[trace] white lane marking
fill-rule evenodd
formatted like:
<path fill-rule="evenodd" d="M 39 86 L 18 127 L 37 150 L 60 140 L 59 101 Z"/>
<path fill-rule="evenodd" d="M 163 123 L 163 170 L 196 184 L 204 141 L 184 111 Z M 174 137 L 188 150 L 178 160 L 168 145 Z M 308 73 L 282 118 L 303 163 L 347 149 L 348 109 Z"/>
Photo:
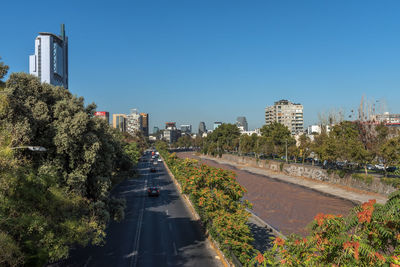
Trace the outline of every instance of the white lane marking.
<path fill-rule="evenodd" d="M 168 217 L 168 210 L 166 210 L 166 214 Z"/>
<path fill-rule="evenodd" d="M 169 229 L 172 233 L 172 227 L 171 223 L 167 224 L 169 225 Z"/>
<path fill-rule="evenodd" d="M 92 258 L 92 256 L 90 256 L 86 262 L 84 266 L 85 267 L 87 267 Z"/>
<path fill-rule="evenodd" d="M 173 242 L 174 254 L 176 257 L 177 253 L 178 255 L 176 247 L 175 242 Z"/>
<path fill-rule="evenodd" d="M 133 245 L 133 253 L 132 251 L 133 256 L 131 258 L 130 267 L 136 267 L 138 259 L 138 255 L 139 249 L 140 239 L 141 229 L 144 211 L 145 197 L 145 191 L 143 191 L 142 198 L 143 199 L 142 202 L 141 208 L 139 212 L 137 227 Z M 147 180 L 146 178 L 144 188 L 146 188 L 147 184 Z"/>

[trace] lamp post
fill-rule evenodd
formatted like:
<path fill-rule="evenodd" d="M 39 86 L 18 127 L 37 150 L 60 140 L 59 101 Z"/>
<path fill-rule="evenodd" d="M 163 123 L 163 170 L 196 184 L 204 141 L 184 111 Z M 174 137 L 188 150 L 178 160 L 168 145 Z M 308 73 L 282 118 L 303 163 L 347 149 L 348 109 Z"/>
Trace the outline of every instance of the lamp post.
<path fill-rule="evenodd" d="M 288 163 L 288 157 L 287 144 L 287 142 L 288 144 L 287 139 L 285 139 L 285 152 L 286 150 L 285 155 L 286 163 Z"/>

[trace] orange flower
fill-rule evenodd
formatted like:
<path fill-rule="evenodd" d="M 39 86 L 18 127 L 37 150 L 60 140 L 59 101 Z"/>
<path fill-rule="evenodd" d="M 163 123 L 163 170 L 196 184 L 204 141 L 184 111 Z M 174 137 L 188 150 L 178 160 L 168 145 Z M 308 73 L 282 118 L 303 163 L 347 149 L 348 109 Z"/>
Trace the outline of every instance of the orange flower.
<path fill-rule="evenodd" d="M 282 238 L 278 237 L 274 240 L 274 243 L 279 246 L 283 246 L 285 242 Z"/>
<path fill-rule="evenodd" d="M 385 262 L 386 260 L 383 255 L 379 254 L 381 253 L 376 252 L 375 255 L 379 260 Z"/>
<path fill-rule="evenodd" d="M 354 248 L 354 257 L 357 261 L 359 258 L 359 242 L 352 242 L 348 241 L 350 242 L 345 242 L 343 245 L 343 247 L 345 250 L 351 247 L 352 248 Z"/>
<path fill-rule="evenodd" d="M 256 256 L 256 258 L 259 264 L 262 264 L 264 261 L 265 260 L 263 255 L 260 253 Z"/>
<path fill-rule="evenodd" d="M 314 220 L 316 220 L 318 225 L 321 226 L 323 225 L 324 221 L 324 214 L 322 213 L 318 213 L 314 218 Z"/>

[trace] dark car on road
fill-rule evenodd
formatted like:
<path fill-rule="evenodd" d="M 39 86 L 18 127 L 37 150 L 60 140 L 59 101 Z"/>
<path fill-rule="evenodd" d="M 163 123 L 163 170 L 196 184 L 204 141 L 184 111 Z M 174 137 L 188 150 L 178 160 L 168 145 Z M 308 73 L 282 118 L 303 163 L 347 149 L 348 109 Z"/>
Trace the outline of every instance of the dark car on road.
<path fill-rule="evenodd" d="M 397 169 L 398 168 L 394 166 L 390 166 L 386 168 L 386 171 L 389 172 L 395 172 Z"/>
<path fill-rule="evenodd" d="M 151 167 L 150 168 L 150 172 L 156 172 L 156 168 L 153 166 Z"/>
<path fill-rule="evenodd" d="M 160 195 L 160 191 L 158 187 L 154 186 L 150 187 L 149 187 L 147 191 L 148 192 L 148 196 L 154 196 L 158 197 Z"/>

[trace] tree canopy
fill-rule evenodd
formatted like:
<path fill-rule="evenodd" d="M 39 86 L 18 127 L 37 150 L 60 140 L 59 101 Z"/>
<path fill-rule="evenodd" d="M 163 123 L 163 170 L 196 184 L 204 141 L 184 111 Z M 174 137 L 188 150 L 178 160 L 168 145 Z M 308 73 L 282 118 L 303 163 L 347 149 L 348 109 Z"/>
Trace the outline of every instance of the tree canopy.
<path fill-rule="evenodd" d="M 37 266 L 66 257 L 72 244 L 100 244 L 104 241 L 106 224 L 112 219 L 119 220 L 124 217 L 124 200 L 111 197 L 109 193 L 118 173 L 127 172 L 132 168 L 133 161 L 139 157 L 129 149 L 124 149 L 125 143 L 121 134 L 112 128 L 103 120 L 93 116 L 96 107 L 93 103 L 85 107 L 83 98 L 74 96 L 66 89 L 42 83 L 35 77 L 22 73 L 13 73 L 6 82 L 3 97 L 0 105 L 0 248 L 4 249 L 0 256 L 0 265 L 18 266 L 22 265 Z M 45 148 L 46 152 L 33 152 L 24 148 L 28 146 L 40 146 Z"/>

